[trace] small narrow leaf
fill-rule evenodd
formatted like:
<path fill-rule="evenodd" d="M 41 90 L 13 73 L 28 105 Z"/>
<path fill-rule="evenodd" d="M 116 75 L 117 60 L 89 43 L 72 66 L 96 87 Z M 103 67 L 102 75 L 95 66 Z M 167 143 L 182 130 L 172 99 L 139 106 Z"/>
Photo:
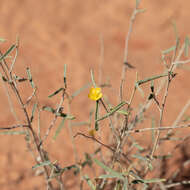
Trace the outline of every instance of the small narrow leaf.
<path fill-rule="evenodd" d="M 126 116 L 130 113 L 125 110 L 119 110 L 115 112 L 119 113 L 117 114 L 121 114 Z"/>
<path fill-rule="evenodd" d="M 26 135 L 26 132 L 24 131 L 2 131 L 4 132 L 0 132 L 0 135 Z"/>
<path fill-rule="evenodd" d="M 96 101 L 96 105 L 95 118 L 95 130 L 98 131 L 98 129 L 99 129 L 97 120 L 98 118 L 99 105 L 99 101 L 100 100 Z"/>
<path fill-rule="evenodd" d="M 164 77 L 168 76 L 168 73 L 164 73 L 164 74 L 154 76 L 141 80 L 137 81 L 136 84 L 140 86 L 140 85 L 148 82 L 151 81 L 158 79 L 162 77 Z M 171 74 L 172 74 L 172 73 L 171 72 Z"/>
<path fill-rule="evenodd" d="M 92 181 L 91 180 L 86 174 L 84 177 L 83 175 L 83 178 L 87 183 L 91 189 L 92 190 L 96 190 L 96 188 Z"/>
<path fill-rule="evenodd" d="M 136 142 L 134 142 L 133 145 L 134 146 L 140 151 L 144 151 L 145 149 Z"/>
<path fill-rule="evenodd" d="M 96 122 L 100 121 L 110 116 L 116 112 L 122 107 L 126 104 L 128 103 L 126 102 L 121 102 L 121 103 L 117 105 L 117 106 L 112 109 L 111 110 L 110 112 L 106 114 L 102 117 L 96 120 Z"/>
<path fill-rule="evenodd" d="M 136 9 L 137 9 L 141 0 L 136 0 Z"/>
<path fill-rule="evenodd" d="M 56 131 L 54 137 L 53 135 L 53 140 L 56 140 L 57 137 L 60 133 L 64 125 L 65 119 L 66 118 L 63 118 Z"/>
<path fill-rule="evenodd" d="M 32 110 L 32 114 L 30 120 L 32 122 L 34 117 L 34 113 L 35 113 L 37 107 L 37 103 L 36 102 L 33 106 Z"/>
<path fill-rule="evenodd" d="M 67 87 L 66 74 L 67 69 L 67 65 L 65 63 L 64 65 L 64 84 L 66 89 Z"/>
<path fill-rule="evenodd" d="M 105 179 L 112 178 L 124 179 L 124 177 L 119 173 L 115 174 L 109 174 L 101 175 L 97 178 Z"/>
<path fill-rule="evenodd" d="M 124 178 L 122 173 L 117 172 L 113 170 L 109 167 L 104 164 L 95 158 L 92 158 L 93 161 L 103 169 L 110 174 L 108 175 L 111 176 L 115 178 L 118 178 L 123 180 Z M 106 177 L 103 175 L 102 175 L 103 177 L 102 178 Z"/>
<path fill-rule="evenodd" d="M 166 179 L 162 179 L 161 177 L 161 179 L 157 178 L 152 178 L 154 179 L 144 180 L 142 181 L 147 184 L 148 183 L 158 183 L 166 181 Z"/>
<path fill-rule="evenodd" d="M 185 39 L 185 47 L 184 54 L 187 58 L 188 57 L 189 49 L 190 41 L 189 43 L 189 38 L 187 36 Z"/>
<path fill-rule="evenodd" d="M 65 166 L 62 170 L 61 168 L 61 173 L 65 172 L 66 171 L 70 171 L 68 170 L 74 169 L 74 174 L 77 175 L 79 173 L 80 169 L 77 165 L 71 165 L 66 167 Z"/>
<path fill-rule="evenodd" d="M 137 9 L 137 13 L 144 13 L 146 10 L 147 9 Z"/>
<path fill-rule="evenodd" d="M 28 77 L 28 79 L 32 87 L 32 88 L 36 88 L 35 87 L 32 77 L 31 73 L 29 68 L 26 69 L 26 70 Z"/>
<path fill-rule="evenodd" d="M 154 93 L 154 81 L 152 79 L 151 83 L 151 87 L 149 88 L 151 88 L 151 92 Z"/>
<path fill-rule="evenodd" d="M 54 109 L 51 107 L 47 106 L 43 106 L 42 109 L 43 110 L 48 111 L 54 113 L 55 113 L 55 109 Z"/>
<path fill-rule="evenodd" d="M 172 21 L 172 23 L 175 35 L 176 39 L 177 42 L 179 38 L 179 37 L 176 25 L 176 22 L 174 21 Z M 177 46 L 176 45 L 176 47 L 177 47 Z"/>
<path fill-rule="evenodd" d="M 60 88 L 54 92 L 50 95 L 47 97 L 50 98 L 56 95 L 63 90 L 64 90 L 64 88 Z"/>
<path fill-rule="evenodd" d="M 152 170 L 153 168 L 153 167 L 149 159 L 146 157 L 140 156 L 142 155 L 133 154 L 132 157 L 136 158 L 145 162 L 149 169 Z"/>
<path fill-rule="evenodd" d="M 176 48 L 176 46 L 173 46 L 170 48 L 162 51 L 162 54 L 167 54 L 175 50 Z"/>
<path fill-rule="evenodd" d="M 156 131 L 155 130 L 151 130 L 152 134 L 152 142 L 156 141 L 155 140 L 155 135 Z M 156 122 L 154 117 L 152 117 L 152 128 L 154 129 L 156 125 Z"/>
<path fill-rule="evenodd" d="M 7 51 L 7 52 L 0 57 L 0 61 L 1 61 L 7 57 L 16 47 L 16 45 L 15 44 L 11 46 Z"/>
<path fill-rule="evenodd" d="M 35 168 L 46 166 L 51 164 L 51 163 L 48 159 L 48 161 L 43 162 L 32 167 L 32 169 L 37 169 Z"/>
<path fill-rule="evenodd" d="M 136 83 L 136 88 L 140 93 L 142 97 L 144 97 L 144 93 L 141 87 L 137 84 Z"/>
<path fill-rule="evenodd" d="M 72 99 L 78 95 L 83 91 L 88 88 L 93 84 L 91 83 L 89 83 L 85 85 L 78 90 L 74 92 L 71 96 Z"/>
<path fill-rule="evenodd" d="M 190 115 L 185 115 L 183 121 L 184 122 L 190 121 Z"/>
<path fill-rule="evenodd" d="M 56 114 L 56 116 L 62 117 L 68 119 L 68 120 L 72 120 L 76 118 L 72 115 L 67 114 L 62 112 L 57 112 L 56 109 L 51 108 L 53 107 L 48 106 L 44 106 L 43 105 L 42 110 L 52 112 L 50 113 Z"/>
<path fill-rule="evenodd" d="M 1 38 L 0 39 L 1 44 L 2 43 L 8 40 Z"/>
<path fill-rule="evenodd" d="M 96 83 L 95 83 L 93 70 L 92 69 L 90 70 L 92 83 L 94 87 L 95 89 L 96 87 Z"/>

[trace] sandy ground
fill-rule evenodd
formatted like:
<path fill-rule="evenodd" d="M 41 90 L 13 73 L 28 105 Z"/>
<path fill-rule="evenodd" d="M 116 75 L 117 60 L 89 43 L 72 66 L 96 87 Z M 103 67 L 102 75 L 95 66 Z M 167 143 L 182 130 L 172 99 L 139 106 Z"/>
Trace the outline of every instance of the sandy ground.
<path fill-rule="evenodd" d="M 104 59 L 102 67 L 102 82 L 110 79 L 112 86 L 117 90 L 112 92 L 113 96 L 117 95 L 119 81 L 121 77 L 121 72 L 125 42 L 125 38 L 129 28 L 129 19 L 135 5 L 135 1 L 128 2 L 124 0 L 104 0 L 100 1 L 94 0 L 85 1 L 63 0 L 52 1 L 52 0 L 41 1 L 17 0 L 11 1 L 1 0 L 0 13 L 0 37 L 8 40 L 1 45 L 0 49 L 5 52 L 11 44 L 15 43 L 17 34 L 20 40 L 19 53 L 16 64 L 14 68 L 20 75 L 26 76 L 25 71 L 26 67 L 30 67 L 33 75 L 34 80 L 39 89 L 38 96 L 41 105 L 54 105 L 57 99 L 48 99 L 47 95 L 58 89 L 63 83 L 63 74 L 64 64 L 67 64 L 67 71 L 68 91 L 71 94 L 86 84 L 90 81 L 90 68 L 94 69 L 96 78 L 98 81 L 98 71 L 101 60 L 101 53 L 102 41 L 104 45 Z M 145 12 L 138 15 L 135 21 L 132 34 L 129 42 L 128 57 L 129 62 L 136 67 L 134 70 L 130 70 L 127 74 L 126 83 L 126 89 L 130 91 L 134 82 L 136 70 L 139 74 L 139 79 L 158 74 L 164 69 L 161 60 L 161 51 L 171 47 L 175 42 L 175 35 L 171 22 L 175 21 L 181 41 L 189 34 L 190 30 L 189 22 L 190 12 L 189 13 L 190 3 L 179 0 L 173 1 L 161 1 L 142 1 L 140 7 L 147 10 Z M 45 189 L 42 176 L 37 178 L 31 168 L 34 163 L 32 156 L 27 151 L 26 145 L 23 137 L 2 135 L 0 146 L 0 190 L 24 189 L 31 190 Z M 167 103 L 167 107 L 164 120 L 166 125 L 170 125 L 175 119 L 189 98 L 189 70 L 178 69 L 178 74 L 171 86 L 170 93 Z M 58 160 L 63 167 L 74 163 L 74 154 L 72 144 L 69 135 L 69 130 L 65 127 L 55 143 L 49 140 L 45 146 L 50 151 L 50 155 L 53 160 Z M 89 111 L 93 103 L 87 99 L 88 90 L 84 90 L 73 102 L 71 106 L 72 114 L 76 116 L 78 121 L 82 121 L 87 120 Z M 12 125 L 15 121 L 10 111 L 4 89 L 1 87 L 0 95 L 1 99 L 1 105 L 0 126 Z M 86 140 L 80 138 L 76 140 L 79 155 L 87 151 Z M 33 92 L 27 85 L 25 88 L 19 87 L 25 99 Z M 68 189 L 78 189 L 74 183 L 67 176 L 67 181 Z M 47 119 L 44 117 L 42 121 L 42 126 L 46 128 L 51 117 L 49 114 Z M 73 132 L 80 131 L 86 131 L 85 126 L 75 127 Z M 139 96 L 138 100 L 145 100 Z M 92 151 L 93 147 L 87 150 Z M 128 92 L 125 97 L 129 97 Z M 15 105 L 17 110 L 19 105 Z"/>

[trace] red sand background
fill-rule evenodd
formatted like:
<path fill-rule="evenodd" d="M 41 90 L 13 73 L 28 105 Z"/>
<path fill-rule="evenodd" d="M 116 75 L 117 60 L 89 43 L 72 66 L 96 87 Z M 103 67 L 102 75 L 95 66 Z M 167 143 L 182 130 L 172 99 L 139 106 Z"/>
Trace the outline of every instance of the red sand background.
<path fill-rule="evenodd" d="M 42 105 L 53 104 L 55 100 L 50 100 L 46 97 L 62 85 L 63 65 L 67 63 L 68 90 L 72 93 L 90 81 L 90 68 L 94 69 L 97 74 L 100 61 L 100 36 L 103 36 L 105 52 L 104 53 L 103 76 L 103 82 L 109 76 L 113 87 L 118 88 L 118 83 L 120 79 L 121 69 L 123 58 L 124 44 L 129 24 L 129 19 L 135 5 L 135 1 L 116 0 L 104 0 L 100 1 L 94 0 L 85 1 L 63 0 L 51 1 L 53 0 L 39 1 L 15 0 L 13 1 L 1 0 L 0 7 L 0 37 L 9 40 L 0 46 L 4 52 L 10 45 L 15 42 L 16 36 L 19 35 L 20 41 L 20 47 L 15 69 L 19 73 L 25 75 L 25 69 L 28 65 L 32 71 L 34 79 L 39 88 L 39 99 Z M 168 1 L 161 0 L 157 1 L 142 1 L 140 7 L 146 9 L 146 12 L 137 16 L 129 43 L 129 62 L 136 67 L 135 71 L 129 71 L 126 79 L 129 86 L 134 82 L 136 69 L 139 73 L 139 77 L 143 78 L 160 73 L 163 69 L 161 61 L 161 51 L 170 47 L 175 44 L 175 37 L 171 22 L 175 20 L 182 42 L 190 30 L 189 20 L 190 16 L 190 3 L 187 1 L 175 0 L 177 1 Z M 15 189 L 24 190 L 45 189 L 43 182 L 43 178 L 38 177 L 34 177 L 31 167 L 34 163 L 31 156 L 27 151 L 23 137 L 13 136 L 2 136 L 0 142 L 0 189 L 12 190 Z M 168 109 L 166 110 L 167 118 L 167 125 L 171 124 L 175 119 L 178 113 L 189 98 L 189 71 L 185 71 L 181 69 L 178 74 L 170 90 L 170 95 L 167 103 Z M 53 160 L 59 160 L 62 166 L 74 163 L 72 144 L 68 136 L 68 130 L 64 129 L 62 133 L 55 142 L 48 141 L 47 147 Z M 87 90 L 80 94 L 72 104 L 72 113 L 77 117 L 77 121 L 82 121 L 88 119 L 88 113 L 92 104 L 87 98 Z M 1 99 L 0 114 L 0 126 L 9 125 L 13 124 L 14 120 L 9 108 L 5 91 L 1 88 L 0 95 Z M 77 142 L 77 149 L 79 153 L 85 151 L 85 144 L 86 140 L 80 138 Z M 77 127 L 76 131 L 84 131 L 84 126 Z M 31 94 L 31 91 L 23 91 L 25 97 Z M 69 187 L 74 190 L 74 185 Z M 46 121 L 41 122 L 46 125 Z"/>

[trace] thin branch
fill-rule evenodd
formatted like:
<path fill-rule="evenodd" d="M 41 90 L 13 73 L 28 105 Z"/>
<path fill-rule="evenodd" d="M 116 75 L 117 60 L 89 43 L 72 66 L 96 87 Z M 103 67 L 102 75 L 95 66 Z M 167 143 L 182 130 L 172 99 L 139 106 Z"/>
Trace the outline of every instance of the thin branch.
<path fill-rule="evenodd" d="M 189 185 L 190 183 L 190 181 L 188 180 L 186 181 L 177 182 L 165 185 L 165 188 L 169 189 L 170 188 L 171 188 L 182 185 Z"/>
<path fill-rule="evenodd" d="M 0 130 L 11 130 L 16 128 L 25 127 L 30 127 L 28 125 L 24 124 L 17 124 L 19 125 L 15 125 L 8 127 L 0 127 Z"/>
<path fill-rule="evenodd" d="M 9 72 L 9 68 L 5 60 L 6 59 L 3 59 L 1 64 L 0 64 L 5 75 L 7 79 L 8 79 L 13 82 L 10 82 L 9 84 L 13 91 L 17 99 L 18 103 L 19 103 L 24 114 L 27 122 L 28 127 L 26 129 L 30 131 L 32 135 L 34 142 L 35 147 L 39 155 L 42 162 L 44 162 L 45 161 L 44 154 L 43 150 L 39 147 L 39 139 L 34 130 L 32 127 L 29 115 L 27 111 L 22 98 L 21 97 L 20 93 L 17 88 L 16 82 L 13 77 L 12 74 L 12 72 Z M 44 169 L 44 173 L 48 189 L 51 190 L 53 190 L 53 187 L 51 182 L 49 181 L 48 180 L 49 177 L 48 170 L 47 166 L 43 166 Z M 40 163 L 37 160 L 35 161 L 38 163 Z M 4 68 L 5 66 L 6 68 L 6 69 Z M 1 55 L 1 51 L 0 53 Z"/>
<path fill-rule="evenodd" d="M 182 61 L 176 61 L 171 64 L 175 65 L 186 64 L 190 63 L 190 59 Z"/>
<path fill-rule="evenodd" d="M 77 132 L 75 136 L 74 134 L 74 138 L 78 136 L 83 136 L 83 137 L 91 139 L 95 141 L 101 145 L 105 147 L 113 152 L 115 152 L 115 149 L 114 149 L 107 145 L 103 143 L 94 137 L 93 136 L 89 136 L 79 132 Z"/>
<path fill-rule="evenodd" d="M 58 117 L 58 115 L 57 115 L 62 105 L 64 100 L 62 96 L 59 104 L 57 108 L 55 114 L 54 112 L 54 117 L 50 124 L 50 125 L 47 130 L 39 145 L 39 147 L 42 146 L 42 145 L 49 135 L 52 128 L 53 128 Z M 64 92 L 63 93 L 64 95 Z"/>
<path fill-rule="evenodd" d="M 125 133 L 139 133 L 149 131 L 155 130 L 153 131 L 157 130 L 155 131 L 170 130 L 174 129 L 189 128 L 190 126 L 190 122 L 189 124 L 177 126 L 172 126 L 174 127 L 170 126 L 163 126 L 156 128 L 147 128 L 141 129 L 129 130 Z"/>
<path fill-rule="evenodd" d="M 129 23 L 129 28 L 128 32 L 126 36 L 125 45 L 124 52 L 124 56 L 122 72 L 121 79 L 119 92 L 120 102 L 122 101 L 123 97 L 123 87 L 125 79 L 126 73 L 127 68 L 129 67 L 128 58 L 128 46 L 130 37 L 133 29 L 133 25 L 137 14 L 139 13 L 138 9 L 138 5 L 137 5 L 134 10 L 131 16 Z"/>
<path fill-rule="evenodd" d="M 177 61 L 179 60 L 182 54 L 183 46 L 182 47 L 179 52 L 178 56 L 176 57 L 177 52 L 179 45 L 179 40 L 177 37 L 176 42 L 176 44 L 170 67 L 168 70 L 168 76 L 167 83 L 164 95 L 162 102 L 160 114 L 159 126 L 161 127 L 162 125 L 163 119 L 163 115 L 165 108 L 166 100 L 168 96 L 169 87 L 173 78 L 171 74 L 174 69 L 175 69 L 175 65 L 172 64 L 172 62 Z M 157 133 L 151 154 L 151 158 L 153 158 L 155 152 L 158 145 L 159 140 L 160 136 L 160 129 Z"/>

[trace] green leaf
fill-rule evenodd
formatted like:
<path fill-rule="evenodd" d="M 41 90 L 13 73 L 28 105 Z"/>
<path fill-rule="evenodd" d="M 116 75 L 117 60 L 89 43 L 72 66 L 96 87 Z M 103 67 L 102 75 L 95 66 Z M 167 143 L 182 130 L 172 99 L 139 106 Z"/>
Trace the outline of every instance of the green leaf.
<path fill-rule="evenodd" d="M 136 142 L 134 142 L 133 145 L 134 146 L 140 151 L 144 151 L 145 149 Z"/>
<path fill-rule="evenodd" d="M 26 70 L 28 77 L 28 79 L 32 87 L 32 88 L 36 88 L 35 87 L 32 77 L 30 70 L 30 68 L 27 68 Z"/>
<path fill-rule="evenodd" d="M 89 83 L 85 85 L 78 90 L 74 92 L 71 96 L 72 99 L 78 95 L 84 90 L 88 88 L 93 84 L 91 83 Z"/>
<path fill-rule="evenodd" d="M 53 135 L 53 140 L 56 140 L 57 137 L 60 133 L 64 125 L 65 119 L 66 118 L 63 118 L 56 131 L 54 137 Z"/>
<path fill-rule="evenodd" d="M 97 120 L 98 118 L 99 104 L 99 100 L 96 101 L 96 105 L 95 118 L 95 130 L 98 131 L 98 129 L 99 129 Z"/>
<path fill-rule="evenodd" d="M 80 169 L 77 165 L 71 165 L 66 167 L 65 166 L 62 170 L 61 168 L 61 173 L 65 172 L 66 171 L 70 171 L 68 170 L 74 169 L 74 173 L 75 175 L 79 173 Z"/>
<path fill-rule="evenodd" d="M 103 175 L 98 178 L 105 178 L 107 176 L 111 177 L 112 175 L 112 178 L 118 178 L 123 180 L 126 178 L 124 178 L 122 173 L 117 172 L 113 170 L 109 167 L 105 165 L 101 162 L 95 158 L 92 158 L 93 161 L 103 169 L 110 174 L 106 175 Z"/>
<path fill-rule="evenodd" d="M 50 95 L 47 97 L 50 98 L 56 95 L 63 90 L 64 90 L 64 88 L 60 88 L 54 92 Z"/>
<path fill-rule="evenodd" d="M 149 168 L 151 171 L 153 168 L 153 167 L 149 159 L 146 157 L 140 156 L 142 155 L 133 154 L 132 156 L 133 158 L 137 158 L 137 159 L 141 160 L 146 163 L 146 164 Z"/>
<path fill-rule="evenodd" d="M 1 135 L 24 135 L 27 133 L 24 131 L 2 131 L 4 132 L 0 132 Z"/>
<path fill-rule="evenodd" d="M 7 57 L 16 47 L 15 43 L 14 45 L 11 46 L 5 54 L 0 57 L 0 61 L 1 61 Z"/>
<path fill-rule="evenodd" d="M 146 10 L 147 9 L 137 9 L 137 13 L 144 13 Z"/>
<path fill-rule="evenodd" d="M 91 180 L 86 174 L 84 177 L 83 175 L 83 178 L 87 183 L 91 189 L 92 190 L 96 190 L 96 188 L 92 181 Z"/>
<path fill-rule="evenodd" d="M 105 179 L 112 178 L 124 179 L 124 177 L 119 173 L 115 174 L 107 174 L 101 175 L 97 178 Z"/>
<path fill-rule="evenodd" d="M 185 115 L 183 121 L 184 122 L 190 121 L 190 115 Z"/>
<path fill-rule="evenodd" d="M 70 120 L 74 120 L 76 117 L 72 115 L 66 114 L 66 119 Z"/>
<path fill-rule="evenodd" d="M 123 186 L 123 190 L 125 185 L 122 183 L 122 181 L 121 180 L 117 180 L 115 185 L 114 190 L 121 190 Z"/>
<path fill-rule="evenodd" d="M 117 106 L 112 109 L 111 110 L 110 112 L 106 114 L 102 117 L 96 120 L 96 122 L 100 121 L 110 116 L 116 112 L 122 107 L 126 104 L 128 103 L 126 102 L 121 102 L 121 103 L 117 105 Z"/>
<path fill-rule="evenodd" d="M 185 47 L 184 54 L 187 58 L 188 57 L 189 49 L 190 41 L 189 43 L 189 39 L 186 35 L 185 42 Z"/>
<path fill-rule="evenodd" d="M 119 110 L 115 112 L 118 112 L 116 113 L 127 116 L 127 115 L 130 113 L 125 110 Z M 113 108 L 109 109 L 112 110 L 112 109 Z"/>
<path fill-rule="evenodd" d="M 0 39 L 1 44 L 2 43 L 8 40 L 1 38 Z"/>
<path fill-rule="evenodd" d="M 136 88 L 140 93 L 142 97 L 144 97 L 144 93 L 142 89 L 143 88 L 139 88 L 141 87 L 137 84 L 136 83 Z"/>
<path fill-rule="evenodd" d="M 141 0 L 136 0 L 136 7 L 137 9 L 139 5 Z"/>
<path fill-rule="evenodd" d="M 171 47 L 167 49 L 162 51 L 162 54 L 167 54 L 175 50 L 176 48 L 175 44 L 174 46 Z"/>
<path fill-rule="evenodd" d="M 53 107 L 48 106 L 44 106 L 43 105 L 42 110 L 48 111 L 52 113 L 55 113 L 56 112 L 55 109 L 51 108 Z"/>
<path fill-rule="evenodd" d="M 57 112 L 56 109 L 51 108 L 53 107 L 48 106 L 44 106 L 43 105 L 42 110 L 52 112 L 50 113 L 56 114 L 56 116 L 62 117 L 67 119 L 69 120 L 73 120 L 76 118 L 72 115 L 71 115 L 61 112 Z"/>
<path fill-rule="evenodd" d="M 96 87 L 96 83 L 95 83 L 93 70 L 92 69 L 90 70 L 92 83 L 94 87 L 95 89 Z"/>
<path fill-rule="evenodd" d="M 138 159 L 143 161 L 147 161 L 147 158 L 140 155 L 134 154 L 131 156 L 134 158 L 138 158 Z"/>
<path fill-rule="evenodd" d="M 128 182 L 127 178 L 125 178 L 123 186 L 123 190 L 128 190 Z"/>
<path fill-rule="evenodd" d="M 176 22 L 174 21 L 172 21 L 172 23 L 175 35 L 176 39 L 177 42 L 179 38 L 179 37 L 176 25 Z M 177 47 L 177 46 L 176 45 L 176 47 Z"/>
<path fill-rule="evenodd" d="M 147 190 L 149 186 L 147 184 L 143 184 L 143 186 L 142 190 Z"/>
<path fill-rule="evenodd" d="M 71 125 L 74 126 L 90 126 L 91 125 L 90 121 L 83 121 L 81 122 L 72 122 Z"/>
<path fill-rule="evenodd" d="M 137 81 L 136 84 L 140 86 L 140 85 L 154 80 L 159 79 L 159 78 L 168 76 L 168 73 L 164 73 L 164 74 L 154 76 L 141 80 Z"/>
<path fill-rule="evenodd" d="M 46 166 L 51 164 L 51 163 L 48 159 L 48 161 L 43 162 L 39 164 L 36 164 L 36 165 L 31 168 L 33 169 L 37 169 L 35 168 Z"/>
<path fill-rule="evenodd" d="M 67 85 L 66 80 L 66 74 L 67 66 L 68 65 L 64 64 L 64 84 L 66 89 Z"/>
<path fill-rule="evenodd" d="M 37 103 L 36 102 L 33 106 L 32 110 L 32 114 L 30 119 L 31 123 L 33 120 L 35 111 L 37 107 Z"/>
<path fill-rule="evenodd" d="M 144 180 L 142 181 L 147 184 L 150 183 L 158 183 L 166 181 L 166 179 L 152 178 L 154 179 Z"/>
<path fill-rule="evenodd" d="M 152 125 L 151 125 L 153 129 L 155 128 L 156 124 L 155 118 L 153 116 L 152 118 Z M 155 140 L 155 135 L 156 131 L 155 130 L 151 130 L 152 134 L 152 142 L 156 141 Z"/>

